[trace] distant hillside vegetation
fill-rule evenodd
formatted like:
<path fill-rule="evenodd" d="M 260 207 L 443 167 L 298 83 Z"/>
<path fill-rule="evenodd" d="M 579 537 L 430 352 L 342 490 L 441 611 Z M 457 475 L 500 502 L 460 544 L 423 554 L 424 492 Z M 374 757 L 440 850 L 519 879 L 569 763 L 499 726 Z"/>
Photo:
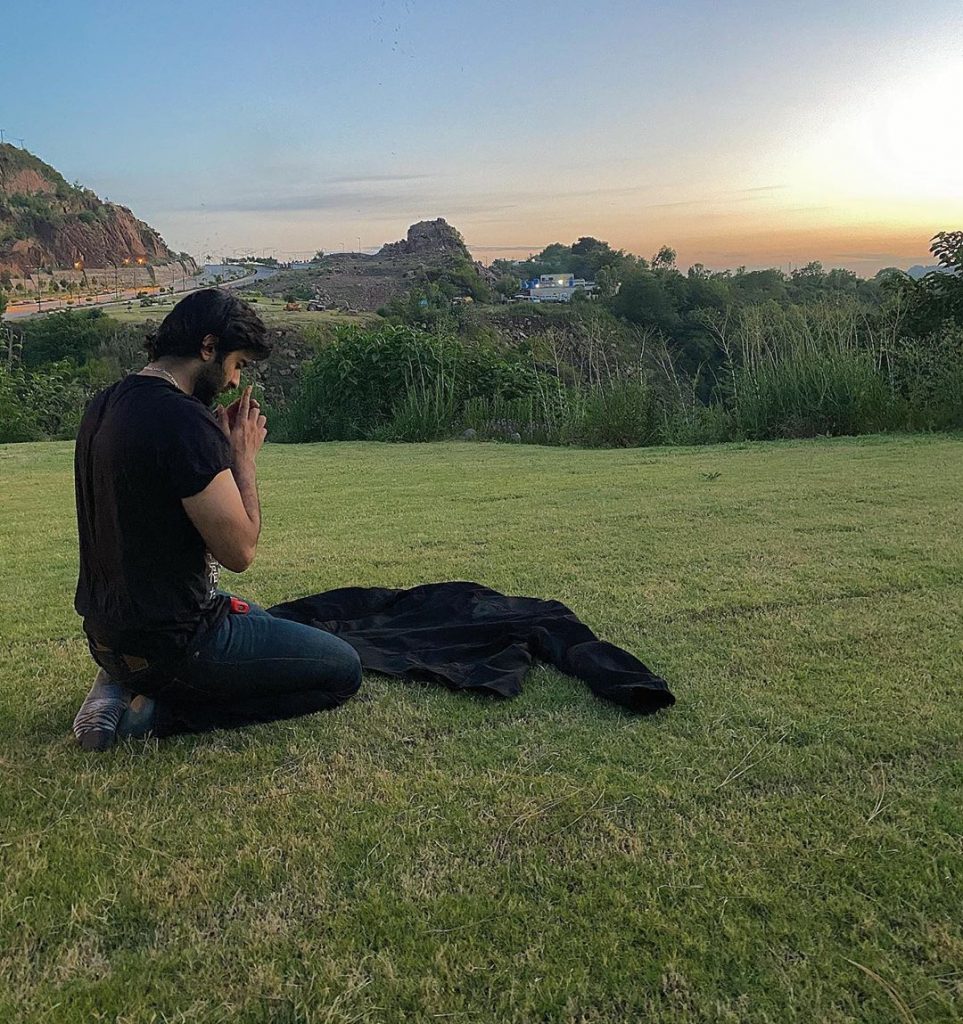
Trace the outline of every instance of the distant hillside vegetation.
<path fill-rule="evenodd" d="M 323 308 L 356 311 L 373 311 L 412 291 L 434 285 L 444 287 L 452 293 L 480 299 L 489 297 L 489 288 L 494 278 L 490 271 L 472 258 L 459 232 L 442 218 L 417 222 L 409 228 L 405 239 L 384 245 L 377 254 L 338 253 L 325 256 L 307 267 L 283 271 L 268 281 L 260 281 L 250 287 L 270 295 L 288 296 L 299 301 L 315 301 Z"/>
<path fill-rule="evenodd" d="M 91 190 L 70 183 L 55 169 L 31 153 L 8 144 L 0 144 L 0 271 L 19 276 L 42 267 L 69 267 L 80 258 L 88 268 L 107 266 L 124 260 L 166 263 L 175 258 L 159 234 L 125 207 L 101 201 Z"/>

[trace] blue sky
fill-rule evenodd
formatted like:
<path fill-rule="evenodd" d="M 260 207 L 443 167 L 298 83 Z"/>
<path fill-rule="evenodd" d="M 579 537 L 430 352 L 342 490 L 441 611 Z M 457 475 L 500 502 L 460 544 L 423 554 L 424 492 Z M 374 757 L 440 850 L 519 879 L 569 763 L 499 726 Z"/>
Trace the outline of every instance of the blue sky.
<path fill-rule="evenodd" d="M 412 220 L 445 215 L 484 259 L 590 233 L 642 254 L 671 243 L 686 261 L 718 266 L 787 264 L 813 258 L 861 270 L 925 259 L 929 235 L 963 222 L 963 153 L 946 128 L 963 85 L 963 3 L 937 0 L 919 8 L 893 2 L 625 2 L 443 3 L 427 0 L 332 3 L 171 2 L 158 6 L 40 1 L 5 12 L 0 83 L 0 126 L 58 169 L 152 222 L 172 246 L 201 255 L 257 246 L 289 252 L 376 245 L 401 236 Z"/>

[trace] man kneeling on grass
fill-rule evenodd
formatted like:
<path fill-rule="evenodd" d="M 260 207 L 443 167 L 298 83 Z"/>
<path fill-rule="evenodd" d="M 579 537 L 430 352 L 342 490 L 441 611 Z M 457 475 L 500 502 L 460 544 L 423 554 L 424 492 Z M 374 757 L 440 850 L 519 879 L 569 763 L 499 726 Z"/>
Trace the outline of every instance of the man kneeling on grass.
<path fill-rule="evenodd" d="M 232 406 L 210 408 L 218 394 L 239 387 L 241 368 L 271 353 L 263 322 L 249 305 L 223 289 L 204 289 L 186 297 L 165 317 L 149 350 L 151 363 L 94 396 L 84 416 L 76 443 L 75 480 L 81 568 L 75 602 L 99 673 L 75 720 L 74 733 L 85 750 L 105 750 L 118 738 L 198 731 L 337 706 L 357 693 L 362 675 L 356 650 L 339 638 L 309 626 L 274 618 L 257 607 L 218 590 L 219 563 L 238 573 L 248 568 L 254 559 L 261 523 L 254 462 L 266 436 L 266 419 L 248 387 Z"/>

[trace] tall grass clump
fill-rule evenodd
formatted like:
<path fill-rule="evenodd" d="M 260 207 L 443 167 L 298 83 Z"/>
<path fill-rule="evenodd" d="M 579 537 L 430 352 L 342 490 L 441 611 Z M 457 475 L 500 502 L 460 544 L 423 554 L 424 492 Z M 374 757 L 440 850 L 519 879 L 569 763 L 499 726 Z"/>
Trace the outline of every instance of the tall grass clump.
<path fill-rule="evenodd" d="M 918 340 L 899 338 L 893 343 L 890 370 L 894 390 L 905 408 L 905 429 L 923 431 L 963 429 L 963 327 L 947 322 L 941 331 Z"/>
<path fill-rule="evenodd" d="M 419 365 L 416 371 L 413 367 L 403 396 L 394 404 L 390 421 L 372 431 L 370 435 L 373 440 L 422 442 L 436 440 L 452 435 L 457 413 L 457 391 L 458 383 L 455 366 L 441 366 L 438 372 L 431 377 L 426 377 L 423 367 Z"/>
<path fill-rule="evenodd" d="M 516 435 L 524 442 L 551 445 L 576 445 L 588 447 L 638 447 L 660 443 L 661 418 L 651 390 L 644 379 L 621 379 L 589 386 L 559 385 L 517 399 L 507 400 L 498 396 L 476 398 L 465 404 L 461 419 L 462 425 L 475 431 L 480 438 L 510 440 Z"/>
<path fill-rule="evenodd" d="M 800 306 L 784 308 L 771 304 L 744 308 L 736 313 L 709 322 L 726 356 L 719 384 L 724 406 L 728 410 L 734 436 L 757 439 L 860 434 L 900 426 L 900 410 L 891 385 L 888 355 L 875 331 L 854 308 Z"/>
<path fill-rule="evenodd" d="M 476 396 L 464 406 L 460 423 L 483 438 L 513 438 L 547 445 L 578 445 L 588 447 L 635 447 L 660 443 L 663 417 L 658 397 L 640 360 L 628 363 L 600 334 L 590 329 L 576 339 L 560 339 L 553 331 L 547 334 L 540 352 L 532 352 L 531 391 L 517 398 L 507 398 L 501 391 Z"/>
<path fill-rule="evenodd" d="M 501 395 L 510 399 L 529 393 L 534 386 L 533 368 L 519 359 L 485 346 L 469 346 L 447 333 L 432 333 L 401 325 L 388 325 L 368 330 L 352 326 L 339 329 L 335 339 L 305 365 L 297 393 L 279 415 L 274 434 L 278 440 L 305 441 L 373 439 L 394 440 L 428 440 L 454 433 L 464 403 L 478 395 Z"/>

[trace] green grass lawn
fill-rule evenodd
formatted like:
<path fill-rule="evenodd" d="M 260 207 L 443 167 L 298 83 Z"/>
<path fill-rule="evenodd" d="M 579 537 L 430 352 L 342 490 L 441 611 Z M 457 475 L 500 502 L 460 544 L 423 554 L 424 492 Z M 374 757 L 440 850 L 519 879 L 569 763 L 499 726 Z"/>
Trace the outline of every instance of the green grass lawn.
<path fill-rule="evenodd" d="M 0 1021 L 237 1022 L 497 1021 L 946 1022 L 963 1019 L 963 585 L 963 440 L 952 438 L 868 438 L 684 449 L 593 451 L 473 444 L 268 446 L 260 457 L 264 528 L 256 566 L 227 586 L 264 604 L 348 584 L 402 586 L 447 579 L 473 579 L 507 592 L 561 599 L 605 638 L 627 647 L 669 680 L 679 704 L 655 717 L 634 717 L 594 699 L 580 683 L 539 667 L 518 700 L 496 703 L 368 676 L 357 699 L 336 712 L 235 732 L 125 745 L 99 757 L 73 747 L 69 724 L 93 674 L 71 606 L 76 568 L 70 444 L 0 445 L 0 672 Z"/>

